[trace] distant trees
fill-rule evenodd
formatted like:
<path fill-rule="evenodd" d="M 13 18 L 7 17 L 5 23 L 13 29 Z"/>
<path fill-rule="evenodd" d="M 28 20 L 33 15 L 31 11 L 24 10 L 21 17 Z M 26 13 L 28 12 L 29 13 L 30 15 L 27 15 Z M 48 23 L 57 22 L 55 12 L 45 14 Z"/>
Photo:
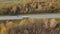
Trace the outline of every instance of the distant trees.
<path fill-rule="evenodd" d="M 55 2 L 43 1 L 38 0 L 40 1 L 32 0 L 30 2 L 28 1 L 24 3 L 15 5 L 12 5 L 7 7 L 7 6 L 0 9 L 0 14 L 13 15 L 14 15 L 27 14 L 34 14 L 47 13 L 60 13 L 60 6 L 57 2 L 59 1 Z"/>

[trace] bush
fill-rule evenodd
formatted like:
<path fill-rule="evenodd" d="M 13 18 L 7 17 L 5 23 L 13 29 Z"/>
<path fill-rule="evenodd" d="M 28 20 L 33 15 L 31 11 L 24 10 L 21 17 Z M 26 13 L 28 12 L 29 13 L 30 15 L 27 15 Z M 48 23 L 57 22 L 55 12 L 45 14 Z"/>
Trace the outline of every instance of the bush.
<path fill-rule="evenodd" d="M 50 28 L 55 28 L 57 25 L 57 21 L 55 19 L 51 19 L 50 22 Z"/>
<path fill-rule="evenodd" d="M 3 23 L 1 23 L 1 31 L 0 29 L 1 33 L 2 34 L 58 34 L 56 33 L 60 34 L 60 27 L 56 26 L 58 25 L 58 21 L 57 23 L 55 19 L 48 20 L 47 18 L 41 19 L 32 18 L 30 19 L 24 19 L 19 22 L 21 23 L 16 22 L 19 24 L 14 23 L 16 24 L 13 23 L 15 22 L 9 21 L 6 22 L 6 26 L 5 27 Z M 48 26 L 48 28 L 45 27 Z M 60 24 L 59 23 L 59 25 L 60 25 Z"/>

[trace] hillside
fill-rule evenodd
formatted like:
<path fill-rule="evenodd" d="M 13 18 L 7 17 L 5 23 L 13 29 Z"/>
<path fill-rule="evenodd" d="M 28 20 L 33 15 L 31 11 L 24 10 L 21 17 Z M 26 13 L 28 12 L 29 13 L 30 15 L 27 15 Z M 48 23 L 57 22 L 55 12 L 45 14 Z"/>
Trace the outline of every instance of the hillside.
<path fill-rule="evenodd" d="M 8 1 L 4 2 L 0 2 L 0 15 L 15 15 L 28 14 L 34 14 L 47 13 L 60 13 L 60 3 L 59 5 L 60 1 L 60 0 L 51 0 L 53 1 L 45 0 L 37 0 L 39 1 L 35 0 L 20 0 L 16 1 L 13 1 L 9 2 L 11 1 L 7 2 Z"/>

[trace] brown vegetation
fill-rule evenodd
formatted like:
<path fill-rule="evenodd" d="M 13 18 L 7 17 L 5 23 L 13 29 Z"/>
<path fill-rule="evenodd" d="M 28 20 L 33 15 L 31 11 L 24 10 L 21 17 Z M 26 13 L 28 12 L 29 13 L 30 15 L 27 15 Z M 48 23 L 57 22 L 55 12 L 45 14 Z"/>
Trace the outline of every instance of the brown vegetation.
<path fill-rule="evenodd" d="M 40 1 L 35 0 L 31 0 L 20 4 L 14 5 L 7 5 L 0 8 L 0 14 L 3 15 L 14 15 L 27 14 L 34 14 L 47 13 L 59 13 L 60 11 L 60 6 L 58 2 L 60 0 L 54 1 L 44 1 L 38 0 Z"/>
<path fill-rule="evenodd" d="M 44 18 L 44 19 L 24 19 L 20 21 L 20 23 L 16 24 L 13 22 L 12 21 L 6 21 L 5 26 L 4 23 L 2 23 L 0 24 L 0 32 L 1 34 L 60 34 L 60 27 L 59 26 L 60 24 L 58 25 L 58 21 L 57 24 L 54 24 L 54 23 L 56 23 L 56 20 L 55 19 L 51 19 L 51 22 L 47 18 Z M 48 28 L 45 28 L 48 27 Z M 49 25 L 51 25 L 49 26 Z M 51 23 L 52 22 L 52 23 Z M 53 24 L 53 25 L 52 25 Z M 52 27 L 51 27 L 52 26 Z"/>

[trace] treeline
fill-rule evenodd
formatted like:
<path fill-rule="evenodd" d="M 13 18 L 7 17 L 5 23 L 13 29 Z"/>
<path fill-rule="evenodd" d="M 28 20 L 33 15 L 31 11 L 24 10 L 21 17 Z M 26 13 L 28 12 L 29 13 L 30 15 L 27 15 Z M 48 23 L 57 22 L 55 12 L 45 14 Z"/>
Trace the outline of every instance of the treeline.
<path fill-rule="evenodd" d="M 46 2 L 42 1 L 44 2 L 39 1 L 35 1 L 31 0 L 33 1 L 28 2 L 30 1 L 27 2 L 15 5 L 6 7 L 4 9 L 4 7 L 0 9 L 0 14 L 7 15 L 14 15 L 27 14 L 34 14 L 47 13 L 59 13 L 60 11 L 60 7 L 58 3 L 56 2 Z"/>

